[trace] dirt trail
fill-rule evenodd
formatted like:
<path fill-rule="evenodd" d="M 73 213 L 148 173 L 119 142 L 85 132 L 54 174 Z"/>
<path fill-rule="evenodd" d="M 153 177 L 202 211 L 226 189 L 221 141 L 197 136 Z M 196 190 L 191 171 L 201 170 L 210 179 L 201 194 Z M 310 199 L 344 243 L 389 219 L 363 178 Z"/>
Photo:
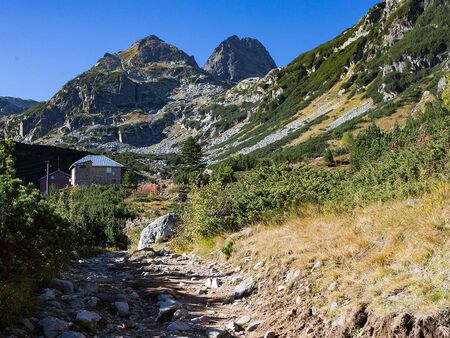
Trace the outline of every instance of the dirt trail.
<path fill-rule="evenodd" d="M 256 328 L 259 323 L 246 317 L 244 300 L 233 301 L 235 284 L 239 282 L 239 277 L 233 276 L 229 266 L 203 262 L 194 256 L 173 254 L 148 250 L 129 255 L 125 252 L 108 253 L 89 259 L 75 262 L 38 296 L 38 305 L 34 315 L 23 320 L 21 327 L 10 331 L 10 337 L 36 337 L 40 336 L 74 338 L 91 337 L 218 337 L 247 336 L 251 333 L 243 329 L 251 324 L 250 330 Z M 242 328 L 237 326 L 230 328 L 230 321 L 238 321 L 242 320 Z M 209 279 L 210 287 L 204 286 Z M 69 290 L 72 283 L 74 290 Z"/>

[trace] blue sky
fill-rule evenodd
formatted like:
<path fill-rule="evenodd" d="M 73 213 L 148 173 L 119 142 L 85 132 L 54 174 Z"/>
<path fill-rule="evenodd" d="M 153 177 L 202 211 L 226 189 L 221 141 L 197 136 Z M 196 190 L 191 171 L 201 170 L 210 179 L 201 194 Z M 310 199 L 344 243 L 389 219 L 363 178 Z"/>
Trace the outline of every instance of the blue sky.
<path fill-rule="evenodd" d="M 201 67 L 215 47 L 228 36 L 235 34 L 241 37 L 253 37 L 259 39 L 267 48 L 278 65 L 283 67 L 301 53 L 329 40 L 357 22 L 378 0 L 119 0 L 0 0 L 0 96 L 15 96 L 40 100 L 46 100 L 59 90 L 64 83 L 91 67 L 106 52 L 114 52 L 126 49 L 136 40 L 154 34 L 194 56 Z"/>

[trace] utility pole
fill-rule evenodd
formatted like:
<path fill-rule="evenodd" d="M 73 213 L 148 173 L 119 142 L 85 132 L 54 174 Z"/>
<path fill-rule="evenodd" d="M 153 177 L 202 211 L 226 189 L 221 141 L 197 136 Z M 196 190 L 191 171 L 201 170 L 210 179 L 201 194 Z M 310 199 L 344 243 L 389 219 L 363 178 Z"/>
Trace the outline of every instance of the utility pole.
<path fill-rule="evenodd" d="M 50 194 L 49 193 L 49 162 L 48 160 L 44 162 L 46 162 L 46 195 Z"/>

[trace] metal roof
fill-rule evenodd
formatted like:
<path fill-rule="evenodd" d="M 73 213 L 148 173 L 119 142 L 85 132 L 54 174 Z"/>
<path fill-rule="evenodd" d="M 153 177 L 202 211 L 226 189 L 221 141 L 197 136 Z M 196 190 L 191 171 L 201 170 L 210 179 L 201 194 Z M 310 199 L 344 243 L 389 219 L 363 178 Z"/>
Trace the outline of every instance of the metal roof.
<path fill-rule="evenodd" d="M 69 169 L 73 169 L 71 168 L 76 165 L 81 164 L 88 162 L 92 162 L 92 166 L 111 167 L 124 167 L 121 164 L 103 155 L 88 155 L 77 161 L 72 164 Z"/>
<path fill-rule="evenodd" d="M 50 177 L 52 175 L 59 172 L 60 173 L 64 174 L 66 176 L 71 177 L 71 175 L 66 173 L 59 169 L 54 171 L 50 173 L 49 174 Z M 37 180 L 39 181 L 46 178 L 48 176 L 46 175 L 43 176 Z"/>

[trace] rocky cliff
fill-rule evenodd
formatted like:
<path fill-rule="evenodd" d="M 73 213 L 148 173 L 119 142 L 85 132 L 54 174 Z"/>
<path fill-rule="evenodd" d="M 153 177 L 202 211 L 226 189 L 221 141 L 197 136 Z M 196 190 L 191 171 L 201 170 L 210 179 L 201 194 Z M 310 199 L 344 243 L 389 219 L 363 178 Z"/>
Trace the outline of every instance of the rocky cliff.
<path fill-rule="evenodd" d="M 258 40 L 250 38 L 238 38 L 235 34 L 222 42 L 219 45 L 208 59 L 203 69 L 221 81 L 228 83 L 236 83 L 244 79 L 254 77 L 261 77 L 266 75 L 271 69 L 276 68 L 276 64 L 266 49 Z"/>

